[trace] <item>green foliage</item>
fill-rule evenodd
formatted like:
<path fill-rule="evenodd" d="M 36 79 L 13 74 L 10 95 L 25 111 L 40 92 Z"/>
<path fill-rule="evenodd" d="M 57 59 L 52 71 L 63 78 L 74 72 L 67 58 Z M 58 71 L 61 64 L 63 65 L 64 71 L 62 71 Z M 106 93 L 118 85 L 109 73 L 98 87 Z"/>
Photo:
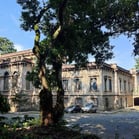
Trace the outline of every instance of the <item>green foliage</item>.
<path fill-rule="evenodd" d="M 0 93 L 0 111 L 1 113 L 5 113 L 9 111 L 10 111 L 10 104 L 8 102 L 7 98 L 6 98 L 2 95 Z"/>
<path fill-rule="evenodd" d="M 4 126 L 0 126 L 0 132 L 1 134 L 0 139 L 8 139 L 12 138 L 17 139 L 21 138 L 24 139 L 52 139 L 56 137 L 59 139 L 65 139 L 63 138 L 72 139 L 98 139 L 100 138 L 95 135 L 87 134 L 82 134 L 77 130 L 73 129 L 73 130 L 66 127 L 67 122 L 65 121 L 60 121 L 57 125 L 49 127 L 43 127 L 39 126 L 40 124 L 40 119 L 34 118 L 27 115 L 24 115 L 24 117 L 14 117 L 10 119 L 8 120 L 10 121 L 5 122 Z"/>
<path fill-rule="evenodd" d="M 39 68 L 38 64 L 36 62 L 36 64 L 32 70 L 26 77 L 26 79 L 32 82 L 32 83 L 35 87 L 40 89 L 41 88 L 41 84 L 40 80 L 38 76 Z M 50 89 L 54 88 L 53 89 L 57 86 L 57 81 L 55 77 L 55 73 L 56 74 L 54 70 L 53 70 L 51 65 L 47 65 L 46 74 L 46 75 Z M 48 61 L 52 61 L 48 58 L 50 57 L 47 58 L 47 62 L 48 64 L 52 63 Z M 43 49 L 43 47 L 41 48 Z M 43 52 L 45 51 L 41 51 Z"/>
<path fill-rule="evenodd" d="M 24 115 L 24 117 L 23 118 L 18 116 L 17 117 L 13 117 L 10 119 L 5 118 L 1 117 L 2 120 L 0 122 L 0 132 L 1 134 L 0 139 L 8 139 L 12 138 L 17 139 L 15 138 L 19 139 L 17 138 L 28 139 L 33 139 L 37 137 L 32 137 L 32 135 L 28 135 L 24 134 L 24 129 L 29 127 L 32 126 L 39 126 L 40 124 L 40 119 L 28 116 L 29 115 Z M 22 135 L 22 131 L 21 134 L 21 135 L 16 132 L 19 130 L 19 127 L 21 131 L 23 130 L 23 134 Z"/>
<path fill-rule="evenodd" d="M 135 49 L 134 51 L 135 55 L 138 54 L 139 40 L 139 36 L 137 30 L 139 29 L 138 14 L 139 9 L 138 0 L 121 0 L 117 1 L 113 0 L 92 0 L 94 1 L 84 0 L 69 1 L 63 0 L 50 0 L 42 2 L 41 0 L 27 0 L 23 2 L 19 2 L 22 8 L 21 17 L 21 28 L 27 31 L 33 30 L 35 23 L 39 22 L 39 29 L 43 35 L 44 39 L 40 41 L 39 48 L 42 58 L 46 58 L 47 65 L 53 65 L 55 61 L 61 63 L 66 62 L 70 63 L 74 61 L 79 66 L 85 66 L 88 61 L 88 54 L 90 54 L 96 59 L 96 63 L 100 64 L 106 60 L 113 58 L 113 50 L 114 46 L 109 43 L 110 37 L 117 36 L 123 33 L 129 36 L 135 35 L 135 40 L 134 45 Z M 32 72 L 27 79 L 34 82 L 33 83 L 35 87 L 39 88 L 41 84 L 37 74 L 39 70 L 39 66 L 36 66 Z M 52 67 L 50 70 L 48 66 L 47 70 L 47 74 L 49 85 L 56 85 L 55 79 L 55 72 Z M 56 39 L 53 38 L 53 34 L 61 25 L 62 27 Z M 63 3 L 67 3 L 64 5 Z"/>
<path fill-rule="evenodd" d="M 136 58 L 135 60 L 136 64 L 135 62 L 135 67 L 138 71 L 139 69 L 139 58 Z"/>
<path fill-rule="evenodd" d="M 0 54 L 5 54 L 14 52 L 18 51 L 14 48 L 14 45 L 11 41 L 4 37 L 0 37 Z"/>
<path fill-rule="evenodd" d="M 46 56 L 49 56 L 51 60 L 56 56 L 62 59 L 66 57 L 67 62 L 72 62 L 74 61 L 79 64 L 83 62 L 87 62 L 88 54 L 93 55 L 97 62 L 103 62 L 108 59 L 112 58 L 113 54 L 112 50 L 113 46 L 110 45 L 109 41 L 109 37 L 118 35 L 122 33 L 129 35 L 137 35 L 138 25 L 139 27 L 138 18 L 138 13 L 139 8 L 138 4 L 138 0 L 122 0 L 118 1 L 112 0 L 111 1 L 103 0 L 88 1 L 84 0 L 82 1 L 78 0 L 74 1 L 68 1 L 65 6 L 63 12 L 61 9 L 61 0 L 49 0 L 43 4 L 38 0 L 31 0 L 20 4 L 22 7 L 22 13 L 21 20 L 22 22 L 21 27 L 25 30 L 32 30 L 34 23 L 39 18 L 40 11 L 45 11 L 41 16 L 40 23 L 40 27 L 41 31 L 47 39 L 49 39 L 51 43 L 46 43 L 45 46 L 46 47 L 53 45 L 51 48 L 50 54 Z M 52 36 L 53 34 L 59 26 L 62 21 L 62 29 L 56 40 L 52 43 Z M 136 48 L 138 44 L 136 40 Z M 60 10 L 62 12 L 60 16 Z M 49 7 L 48 9 L 45 7 Z"/>
<path fill-rule="evenodd" d="M 32 126 L 39 126 L 40 124 L 40 118 L 35 118 L 31 116 L 25 115 L 23 116 L 25 117 L 20 117 L 18 116 L 10 118 L 4 117 L 5 116 L 2 117 L 1 115 L 0 120 L 0 125 L 1 127 L 10 128 L 14 130 L 14 131 L 18 128 L 24 128 Z"/>
<path fill-rule="evenodd" d="M 28 75 L 27 73 L 26 80 L 32 81 L 32 83 L 36 88 L 40 88 L 41 82 L 40 84 L 40 80 L 38 76 L 39 68 L 37 64 Z"/>
<path fill-rule="evenodd" d="M 36 118 L 28 116 L 26 117 L 24 117 L 23 127 L 35 126 L 39 126 L 41 123 L 39 118 Z"/>

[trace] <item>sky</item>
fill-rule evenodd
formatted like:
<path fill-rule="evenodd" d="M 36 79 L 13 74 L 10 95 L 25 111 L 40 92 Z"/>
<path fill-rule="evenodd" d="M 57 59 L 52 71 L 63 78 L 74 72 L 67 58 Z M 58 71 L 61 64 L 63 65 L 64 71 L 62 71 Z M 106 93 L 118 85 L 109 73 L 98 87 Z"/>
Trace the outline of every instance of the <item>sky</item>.
<path fill-rule="evenodd" d="M 0 37 L 5 37 L 14 43 L 15 48 L 19 51 L 30 49 L 34 48 L 33 47 L 34 39 L 34 32 L 26 32 L 20 28 L 20 23 L 21 25 L 20 19 L 19 21 L 21 14 L 21 7 L 16 2 L 16 0 L 0 0 L 0 18 L 1 16 L 0 23 Z M 124 68 L 128 70 L 134 68 L 135 62 L 133 54 L 133 47 L 132 42 L 133 44 L 133 38 L 129 39 L 126 36 L 122 35 L 120 36 L 110 40 L 110 43 L 115 46 L 113 50 L 114 52 L 114 58 L 108 61 L 105 62 L 108 63 L 115 63 L 119 66 Z"/>

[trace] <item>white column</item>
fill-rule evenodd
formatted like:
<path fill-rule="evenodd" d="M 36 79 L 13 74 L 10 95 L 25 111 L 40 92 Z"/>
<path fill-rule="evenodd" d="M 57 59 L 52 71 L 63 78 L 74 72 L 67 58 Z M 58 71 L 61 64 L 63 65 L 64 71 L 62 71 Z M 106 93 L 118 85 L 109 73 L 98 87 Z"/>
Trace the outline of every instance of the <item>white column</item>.
<path fill-rule="evenodd" d="M 117 76 L 117 70 L 114 70 L 114 92 L 117 96 L 119 94 L 118 89 L 118 76 L 117 78 L 118 74 Z"/>

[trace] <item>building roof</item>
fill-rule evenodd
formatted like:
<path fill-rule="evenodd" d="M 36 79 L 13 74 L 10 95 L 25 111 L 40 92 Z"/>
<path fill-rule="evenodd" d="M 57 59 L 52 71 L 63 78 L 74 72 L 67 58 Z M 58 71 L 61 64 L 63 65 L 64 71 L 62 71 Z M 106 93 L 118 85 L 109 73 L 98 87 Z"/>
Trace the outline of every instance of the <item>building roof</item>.
<path fill-rule="evenodd" d="M 74 70 L 87 69 L 102 69 L 114 71 L 120 72 L 131 75 L 130 71 L 121 67 L 116 64 L 111 64 L 103 63 L 101 66 L 97 67 L 97 64 L 94 62 L 89 62 L 86 67 L 80 68 L 81 69 L 76 69 L 75 64 L 64 64 L 62 68 L 63 71 L 70 71 Z"/>
<path fill-rule="evenodd" d="M 8 58 L 15 57 L 22 55 L 26 55 L 24 56 L 29 55 L 33 55 L 32 50 L 30 48 L 29 50 L 25 50 L 11 53 L 0 55 L 0 59 Z"/>
<path fill-rule="evenodd" d="M 22 51 L 11 53 L 0 55 L 0 66 L 3 67 L 11 65 L 16 65 L 17 63 L 20 64 L 28 63 L 29 64 L 33 64 L 34 62 L 32 58 L 33 56 L 34 58 L 33 52 L 32 54 L 32 50 L 26 50 Z"/>
<path fill-rule="evenodd" d="M 27 50 L 25 50 L 12 53 L 4 54 L 5 55 L 0 55 L 0 64 L 3 64 L 8 62 L 9 61 L 10 63 L 13 62 L 20 62 L 33 63 L 33 60 L 30 58 L 35 56 L 34 55 L 31 49 Z M 130 71 L 121 67 L 116 64 L 111 64 L 103 63 L 99 68 L 102 69 L 115 71 L 122 72 L 127 74 L 131 74 Z M 62 70 L 64 71 L 71 70 L 69 71 L 74 70 L 76 69 L 77 70 L 75 66 L 75 64 L 63 64 Z M 84 68 L 91 69 L 98 69 L 97 65 L 96 64 L 95 62 L 89 62 L 86 67 L 79 68 L 82 69 L 86 69 Z M 9 60 L 11 59 L 13 59 L 14 58 L 19 58 L 13 61 Z"/>

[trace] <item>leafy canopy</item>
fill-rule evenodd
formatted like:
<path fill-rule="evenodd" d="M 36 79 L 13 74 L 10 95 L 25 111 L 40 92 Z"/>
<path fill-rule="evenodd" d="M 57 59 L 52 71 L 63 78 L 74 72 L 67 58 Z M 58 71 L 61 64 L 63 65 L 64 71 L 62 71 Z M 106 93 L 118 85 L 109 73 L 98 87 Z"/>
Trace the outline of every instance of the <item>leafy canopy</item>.
<path fill-rule="evenodd" d="M 27 0 L 19 3 L 22 7 L 21 23 L 21 27 L 26 31 L 32 30 L 35 23 L 39 20 L 39 25 L 41 32 L 44 36 L 43 44 L 43 48 L 42 52 L 47 52 L 47 57 L 49 57 L 49 61 L 55 57 L 59 58 L 61 61 L 65 58 L 67 62 L 72 62 L 74 61 L 79 64 L 86 63 L 88 59 L 88 54 L 93 55 L 97 63 L 103 62 L 108 59 L 112 58 L 113 54 L 112 50 L 113 46 L 110 45 L 109 40 L 111 36 L 117 36 L 123 33 L 129 37 L 133 35 L 135 38 L 134 47 L 135 47 L 134 51 L 135 55 L 139 54 L 139 4 L 138 0 L 49 0 L 45 1 L 37 0 Z M 54 32 L 61 26 L 61 30 L 58 36 L 54 41 L 53 36 Z"/>
<path fill-rule="evenodd" d="M 17 51 L 14 47 L 13 41 L 12 43 L 9 39 L 8 39 L 4 37 L 0 37 L 0 54 L 8 54 L 6 53 L 16 52 Z"/>

